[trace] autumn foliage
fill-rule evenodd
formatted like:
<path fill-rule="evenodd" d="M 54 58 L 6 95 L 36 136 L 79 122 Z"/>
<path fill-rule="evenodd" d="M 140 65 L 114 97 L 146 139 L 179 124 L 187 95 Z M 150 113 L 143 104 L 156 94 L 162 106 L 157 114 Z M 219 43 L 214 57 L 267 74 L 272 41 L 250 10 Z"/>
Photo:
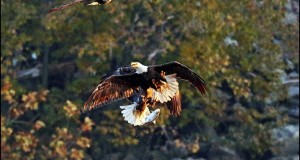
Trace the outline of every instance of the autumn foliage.
<path fill-rule="evenodd" d="M 207 158 L 214 148 L 221 148 L 225 146 L 234 150 L 240 155 L 249 159 L 260 159 L 268 156 L 274 146 L 271 130 L 289 123 L 300 123 L 288 115 L 288 103 L 287 86 L 282 84 L 281 78 L 283 73 L 294 71 L 299 72 L 299 17 L 294 20 L 287 15 L 296 12 L 292 4 L 297 1 L 276 0 L 272 1 L 242 1 L 194 0 L 114 0 L 107 6 L 86 6 L 78 4 L 64 10 L 46 14 L 49 9 L 61 5 L 64 1 L 43 1 L 1 0 L 1 159 L 157 159 L 188 158 L 186 157 Z M 185 64 L 205 79 L 209 93 L 203 97 L 188 83 L 180 82 L 183 111 L 177 118 L 171 116 L 165 106 L 159 105 L 161 113 L 156 125 L 136 127 L 126 123 L 121 115 L 119 105 L 129 103 L 125 100 L 108 105 L 85 116 L 81 116 L 80 109 L 91 92 L 98 84 L 102 76 L 120 66 L 128 65 L 133 61 L 139 61 L 144 64 L 159 64 L 177 60 Z"/>

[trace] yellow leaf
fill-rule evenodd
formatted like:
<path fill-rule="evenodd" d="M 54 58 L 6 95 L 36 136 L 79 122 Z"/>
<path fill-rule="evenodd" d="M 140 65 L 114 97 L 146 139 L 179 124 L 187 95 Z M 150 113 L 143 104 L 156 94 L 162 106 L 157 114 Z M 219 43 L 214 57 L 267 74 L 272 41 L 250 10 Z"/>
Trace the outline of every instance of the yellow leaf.
<path fill-rule="evenodd" d="M 90 141 L 91 143 L 90 139 L 89 139 L 85 137 L 79 137 L 81 138 L 77 139 L 76 144 L 81 147 L 84 148 L 89 148 L 90 146 Z"/>
<path fill-rule="evenodd" d="M 35 122 L 34 127 L 35 130 L 39 130 L 41 128 L 45 127 L 45 123 L 42 121 L 39 120 Z"/>
<path fill-rule="evenodd" d="M 89 117 L 85 117 L 84 122 L 81 126 L 81 130 L 84 132 L 87 132 L 92 130 L 92 125 L 93 127 L 94 123 Z"/>
<path fill-rule="evenodd" d="M 84 154 L 82 150 L 77 150 L 79 149 L 72 148 L 71 151 L 71 158 L 73 159 L 77 159 L 75 160 L 79 159 L 83 159 L 84 158 Z"/>

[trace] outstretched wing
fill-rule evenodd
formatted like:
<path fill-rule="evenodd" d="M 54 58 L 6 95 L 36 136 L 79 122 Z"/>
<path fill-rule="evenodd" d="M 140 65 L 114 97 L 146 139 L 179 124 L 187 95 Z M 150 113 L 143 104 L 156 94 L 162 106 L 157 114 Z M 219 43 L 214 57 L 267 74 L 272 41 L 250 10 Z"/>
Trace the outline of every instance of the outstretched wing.
<path fill-rule="evenodd" d="M 74 0 L 74 1 L 64 5 L 62 5 L 58 7 L 52 9 L 47 12 L 49 13 L 53 12 L 64 9 L 74 4 L 79 3 L 85 1 L 83 0 Z"/>
<path fill-rule="evenodd" d="M 206 90 L 205 83 L 203 79 L 198 75 L 190 69 L 182 64 L 176 61 L 173 62 L 161 65 L 158 65 L 148 66 L 152 69 L 159 73 L 163 72 L 161 71 L 165 72 L 166 75 L 173 74 L 175 73 L 178 78 L 189 81 L 191 83 L 195 86 L 197 87 L 201 94 L 205 94 Z"/>
<path fill-rule="evenodd" d="M 118 100 L 129 97 L 136 93 L 138 89 L 141 82 L 140 79 L 140 75 L 136 74 L 129 74 L 125 75 L 114 75 L 109 77 L 101 82 L 92 93 L 85 103 L 84 106 L 83 110 L 84 112 L 89 111 L 93 109 L 115 101 Z"/>
<path fill-rule="evenodd" d="M 179 90 L 175 95 L 171 100 L 171 101 L 166 102 L 167 107 L 170 111 L 171 115 L 176 116 L 176 117 L 179 116 L 182 110 L 181 105 L 181 96 Z"/>

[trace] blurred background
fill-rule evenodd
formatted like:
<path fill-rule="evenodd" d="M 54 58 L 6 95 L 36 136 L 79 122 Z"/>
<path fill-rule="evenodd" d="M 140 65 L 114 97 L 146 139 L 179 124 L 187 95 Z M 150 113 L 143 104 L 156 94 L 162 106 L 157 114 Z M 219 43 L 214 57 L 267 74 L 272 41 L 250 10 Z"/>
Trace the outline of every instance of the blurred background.
<path fill-rule="evenodd" d="M 147 159 L 172 160 L 191 159 L 206 160 L 271 159 L 276 160 L 299 159 L 299 4 L 298 0 L 143 0 L 114 0 L 105 6 L 84 6 L 81 2 L 66 9 L 48 14 L 48 10 L 71 1 L 66 0 L 1 0 L 1 159 L 87 159 L 132 160 Z M 180 82 L 183 111 L 180 117 L 172 117 L 164 105 L 157 105 L 162 111 L 156 125 L 151 125 L 134 127 L 125 122 L 120 112 L 119 106 L 129 104 L 127 100 L 116 102 L 95 111 L 88 117 L 80 119 L 80 109 L 103 75 L 121 66 L 128 65 L 133 61 L 138 61 L 146 65 L 167 63 L 175 60 L 189 67 L 205 79 L 209 93 L 201 97 L 199 92 L 187 82 Z"/>

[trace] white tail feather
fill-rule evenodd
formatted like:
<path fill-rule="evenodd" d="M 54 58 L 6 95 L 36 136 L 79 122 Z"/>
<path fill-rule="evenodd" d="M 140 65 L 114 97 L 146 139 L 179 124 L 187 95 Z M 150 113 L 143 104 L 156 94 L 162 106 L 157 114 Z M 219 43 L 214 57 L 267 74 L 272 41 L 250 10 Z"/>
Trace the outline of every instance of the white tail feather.
<path fill-rule="evenodd" d="M 125 120 L 126 121 L 131 124 L 135 126 L 138 125 L 143 125 L 147 116 L 151 113 L 150 112 L 147 106 L 145 110 L 145 111 L 140 114 L 136 114 L 136 108 L 137 104 L 135 101 L 133 104 L 124 106 L 120 106 L 120 107 L 122 110 L 121 112 Z"/>

